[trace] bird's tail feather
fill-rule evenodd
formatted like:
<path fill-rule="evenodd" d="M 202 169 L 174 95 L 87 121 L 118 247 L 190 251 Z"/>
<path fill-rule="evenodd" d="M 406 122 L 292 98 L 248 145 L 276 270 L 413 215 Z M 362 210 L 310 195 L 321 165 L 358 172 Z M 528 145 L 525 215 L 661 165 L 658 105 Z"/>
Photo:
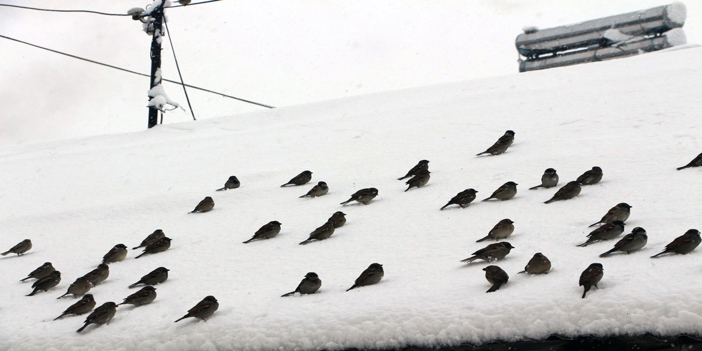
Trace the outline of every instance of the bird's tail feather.
<path fill-rule="evenodd" d="M 308 239 L 304 241 L 299 243 L 301 245 L 305 245 L 312 241 L 311 237 L 310 239 Z"/>
<path fill-rule="evenodd" d="M 85 325 L 83 326 L 76 331 L 79 333 L 85 329 L 90 323 L 85 322 L 87 323 L 83 324 Z"/>
<path fill-rule="evenodd" d="M 25 296 L 33 296 L 38 290 L 39 289 L 35 289 L 29 294 Z"/>
<path fill-rule="evenodd" d="M 662 252 L 655 255 L 651 256 L 651 258 L 656 258 L 661 255 L 667 252 L 665 251 Z"/>
<path fill-rule="evenodd" d="M 174 323 L 176 323 L 184 319 L 189 317 L 189 315 L 186 315 L 176 320 Z"/>
<path fill-rule="evenodd" d="M 7 251 L 3 253 L 0 255 L 5 256 L 11 252 L 9 251 Z"/>
<path fill-rule="evenodd" d="M 146 252 L 144 252 L 135 257 L 135 259 L 137 259 L 142 256 L 146 254 Z"/>
<path fill-rule="evenodd" d="M 27 277 L 20 280 L 21 281 L 25 281 L 33 277 L 28 277 L 30 276 Z"/>
<path fill-rule="evenodd" d="M 449 206 L 451 203 L 450 202 L 448 203 L 442 207 L 441 208 L 440 210 L 442 210 Z"/>
<path fill-rule="evenodd" d="M 587 241 L 581 244 L 577 245 L 577 247 L 584 247 L 588 246 L 591 242 L 589 241 Z"/>
<path fill-rule="evenodd" d="M 222 187 L 224 188 L 216 189 L 216 191 L 222 191 L 226 190 L 226 187 Z"/>
<path fill-rule="evenodd" d="M 608 256 L 612 253 L 616 251 L 616 248 L 614 248 L 606 252 L 601 254 L 601 255 L 598 256 L 600 257 L 604 257 Z"/>
<path fill-rule="evenodd" d="M 344 205 L 350 203 L 353 199 L 350 199 L 341 203 L 339 204 Z"/>
<path fill-rule="evenodd" d="M 479 258 L 477 257 L 472 257 L 459 261 L 462 262 L 469 263 L 474 261 Z"/>
<path fill-rule="evenodd" d="M 70 292 L 66 292 L 66 293 L 58 297 L 57 299 L 60 299 L 70 294 L 68 293 Z"/>
<path fill-rule="evenodd" d="M 347 292 L 357 287 L 358 286 L 354 284 L 353 286 L 346 290 Z"/>
<path fill-rule="evenodd" d="M 139 282 L 132 284 L 127 287 L 130 288 L 130 289 L 135 287 L 142 282 Z"/>
<path fill-rule="evenodd" d="M 482 238 L 476 241 L 476 242 L 480 242 L 490 239 L 490 238 L 489 234 L 488 236 Z"/>
<path fill-rule="evenodd" d="M 691 165 L 685 165 L 687 166 L 678 167 L 677 170 L 681 170 L 687 168 L 691 167 L 689 166 Z"/>
<path fill-rule="evenodd" d="M 583 300 L 586 296 L 586 292 L 587 293 L 589 289 L 587 288 L 585 288 L 585 289 L 582 296 Z"/>
<path fill-rule="evenodd" d="M 534 190 L 540 187 L 542 187 L 542 185 L 539 185 L 529 188 L 529 190 Z"/>
<path fill-rule="evenodd" d="M 599 221 L 597 222 L 592 224 L 587 227 L 592 227 L 603 222 Z"/>
<path fill-rule="evenodd" d="M 62 314 L 56 318 L 55 317 L 54 321 L 60 319 L 65 316 L 65 312 L 64 314 Z"/>
<path fill-rule="evenodd" d="M 295 294 L 296 291 L 294 291 L 281 295 L 281 297 L 285 297 Z"/>
<path fill-rule="evenodd" d="M 254 238 L 252 238 L 250 239 L 243 242 L 245 244 L 246 244 L 254 240 Z"/>
<path fill-rule="evenodd" d="M 525 273 L 528 271 L 524 270 L 519 272 L 518 273 L 518 274 Z"/>
<path fill-rule="evenodd" d="M 486 292 L 488 293 L 496 291 L 500 288 L 501 284 L 495 284 Z"/>

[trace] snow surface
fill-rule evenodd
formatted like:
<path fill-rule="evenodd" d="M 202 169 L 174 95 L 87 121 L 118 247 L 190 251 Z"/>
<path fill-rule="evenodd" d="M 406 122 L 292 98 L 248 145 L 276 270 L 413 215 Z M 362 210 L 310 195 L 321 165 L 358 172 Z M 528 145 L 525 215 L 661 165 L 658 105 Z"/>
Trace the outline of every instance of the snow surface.
<path fill-rule="evenodd" d="M 664 34 L 666 37 L 669 43 L 673 46 L 679 46 L 687 44 L 687 41 L 685 31 L 681 28 L 677 28 L 669 31 Z"/>
<path fill-rule="evenodd" d="M 681 2 L 676 1 L 667 7 L 666 12 L 668 19 L 672 22 L 680 25 L 684 25 L 687 15 L 687 8 L 685 4 Z"/>
<path fill-rule="evenodd" d="M 196 122 L 173 124 L 142 132 L 0 148 L 0 166 L 4 175 L 0 188 L 0 250 L 30 237 L 35 247 L 23 257 L 0 257 L 0 350 L 74 349 L 93 350 L 236 350 L 380 348 L 411 344 L 429 346 L 545 337 L 551 334 L 576 335 L 699 333 L 702 328 L 702 302 L 697 278 L 702 268 L 702 248 L 683 256 L 648 258 L 690 228 L 700 229 L 701 168 L 675 171 L 702 151 L 699 83 L 702 78 L 702 48 L 695 47 L 585 65 L 385 93 Z M 111 323 L 77 335 L 83 316 L 51 321 L 75 300 L 57 299 L 74 279 L 93 269 L 112 246 L 121 242 L 132 248 L 158 227 L 174 240 L 169 251 L 136 259 L 132 250 L 124 261 L 111 264 L 109 280 L 91 290 L 98 303 L 121 300 L 135 291 L 126 287 L 160 265 L 170 269 L 170 279 L 157 287 L 157 301 L 142 307 L 120 307 Z M 649 244 L 639 253 L 599 258 L 616 240 L 579 248 L 590 228 L 611 207 L 622 201 L 634 206 L 626 228 L 645 227 Z M 516 248 L 498 264 L 510 274 L 509 284 L 488 295 L 483 263 L 468 265 L 458 262 L 486 244 L 477 242 L 502 218 L 514 219 L 516 230 L 509 240 Z M 604 168 L 603 182 L 585 188 L 574 200 L 543 204 L 556 189 L 529 191 L 547 167 L 557 168 L 562 185 L 596 165 Z M 503 202 L 478 202 L 465 209 L 438 210 L 456 193 L 470 187 L 478 190 L 479 201 L 510 179 L 519 184 L 516 198 Z M 27 298 L 31 283 L 19 280 L 47 260 L 63 273 L 63 281 L 51 291 Z M 348 223 L 327 240 L 303 246 L 297 244 L 338 209 L 346 212 Z M 430 159 L 431 180 L 425 187 L 404 192 L 406 186 L 397 179 L 421 159 Z M 173 322 L 208 294 L 217 297 L 221 307 L 208 321 Z M 606 273 L 598 287 L 581 300 L 580 273 L 592 262 L 602 262 Z M 370 263 L 384 263 L 385 277 L 379 284 L 344 292 Z M 317 272 L 324 283 L 318 294 L 283 298 L 310 271 Z M 516 275 L 537 251 L 553 261 L 552 273 L 542 276 Z M 475 157 L 508 129 L 516 131 L 515 142 L 503 156 Z M 275 239 L 242 245 L 260 226 L 272 220 L 281 221 L 283 230 Z M 368 205 L 339 206 L 352 192 L 365 187 L 378 187 L 380 195 Z M 314 172 L 310 185 L 280 189 L 281 185 L 305 168 Z M 330 185 L 329 194 L 316 199 L 297 198 L 322 179 Z M 205 196 L 213 196 L 217 206 L 207 214 L 187 214 Z M 230 175 L 238 176 L 241 188 L 216 193 Z"/>

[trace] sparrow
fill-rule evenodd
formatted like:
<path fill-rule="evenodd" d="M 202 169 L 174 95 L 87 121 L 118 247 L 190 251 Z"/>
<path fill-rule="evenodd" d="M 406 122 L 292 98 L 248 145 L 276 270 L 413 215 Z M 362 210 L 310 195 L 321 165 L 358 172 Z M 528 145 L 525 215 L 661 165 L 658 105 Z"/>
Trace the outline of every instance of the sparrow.
<path fill-rule="evenodd" d="M 702 154 L 699 154 L 689 163 L 681 167 L 678 167 L 677 169 L 678 171 L 682 169 L 693 167 L 698 167 L 702 166 Z"/>
<path fill-rule="evenodd" d="M 34 278 L 38 280 L 49 275 L 51 272 L 56 271 L 50 262 L 45 262 L 43 265 L 37 268 L 30 273 L 24 278 L 19 281 L 25 281 L 29 279 Z"/>
<path fill-rule="evenodd" d="M 628 254 L 634 251 L 636 251 L 644 247 L 647 243 L 647 234 L 645 230 L 640 227 L 635 227 L 631 233 L 626 235 L 613 246 L 615 247 L 599 256 L 601 257 L 605 257 L 614 252 L 619 251 L 625 252 Z"/>
<path fill-rule="evenodd" d="M 429 181 L 431 172 L 427 170 L 423 170 L 418 173 L 413 177 L 408 180 L 405 184 L 409 185 L 405 192 L 411 189 L 412 188 L 419 188 L 425 185 Z"/>
<path fill-rule="evenodd" d="M 541 184 L 533 187 L 529 188 L 529 190 L 533 190 L 541 187 L 545 188 L 549 188 L 557 186 L 559 179 L 559 177 L 555 169 L 551 168 L 547 168 L 541 178 Z"/>
<path fill-rule="evenodd" d="M 374 198 L 378 195 L 378 190 L 375 188 L 366 188 L 358 191 L 353 194 L 350 199 L 346 201 L 341 203 L 341 205 L 346 205 L 352 201 L 356 201 L 362 203 L 366 205 Z"/>
<path fill-rule="evenodd" d="M 164 267 L 159 267 L 141 278 L 139 281 L 133 284 L 129 285 L 129 288 L 133 288 L 140 284 L 143 284 L 149 286 L 155 285 L 163 282 L 168 279 L 168 274 L 169 270 Z"/>
<path fill-rule="evenodd" d="M 312 176 L 312 172 L 308 170 L 306 170 L 291 179 L 286 183 L 282 185 L 281 186 L 281 187 L 285 187 L 289 185 L 296 186 L 304 185 L 310 181 Z"/>
<path fill-rule="evenodd" d="M 105 264 L 121 261 L 126 257 L 127 253 L 127 247 L 122 243 L 116 245 L 107 253 L 103 257 L 102 263 Z"/>
<path fill-rule="evenodd" d="M 668 244 L 662 252 L 651 257 L 651 258 L 655 258 L 659 256 L 667 253 L 686 254 L 694 250 L 700 243 L 702 241 L 699 230 L 691 229 L 681 236 L 677 238 L 672 242 Z"/>
<path fill-rule="evenodd" d="M 94 286 L 95 286 L 107 279 L 109 275 L 109 266 L 106 264 L 100 264 L 97 268 L 89 272 L 82 277 L 90 282 Z"/>
<path fill-rule="evenodd" d="M 477 242 L 481 242 L 489 239 L 497 241 L 501 239 L 507 238 L 509 236 L 513 233 L 514 229 L 513 221 L 509 219 L 504 219 L 500 221 L 489 231 L 488 235 L 476 241 Z"/>
<path fill-rule="evenodd" d="M 504 201 L 510 199 L 516 195 L 517 191 L 517 186 L 518 184 L 512 181 L 509 181 L 504 184 L 494 191 L 492 195 L 481 201 L 487 201 L 491 199 L 495 199 Z"/>
<path fill-rule="evenodd" d="M 603 175 L 601 167 L 594 166 L 592 169 L 585 172 L 575 180 L 582 185 L 590 185 L 598 183 L 602 178 Z"/>
<path fill-rule="evenodd" d="M 102 305 L 98 307 L 86 318 L 85 323 L 77 332 L 83 331 L 88 325 L 93 324 L 104 324 L 109 322 L 114 316 L 116 312 L 117 305 L 113 302 L 107 302 Z"/>
<path fill-rule="evenodd" d="M 0 255 L 5 256 L 11 253 L 14 253 L 18 255 L 16 256 L 21 256 L 32 248 L 32 244 L 30 239 L 26 239 L 21 242 L 17 244 L 7 251 Z"/>
<path fill-rule="evenodd" d="M 592 227 L 598 224 L 604 224 L 611 223 L 617 220 L 624 222 L 629 218 L 631 206 L 626 203 L 620 203 L 613 207 L 603 216 L 601 220 L 597 222 L 590 225 L 589 227 Z"/>
<path fill-rule="evenodd" d="M 186 318 L 192 317 L 201 319 L 205 321 L 207 317 L 211 316 L 218 308 L 219 304 L 215 297 L 211 296 L 207 296 L 196 305 L 188 311 L 188 313 L 174 322 L 177 322 Z"/>
<path fill-rule="evenodd" d="M 92 288 L 92 284 L 86 279 L 82 277 L 79 277 L 69 286 L 66 293 L 58 297 L 57 299 L 60 299 L 70 294 L 71 294 L 76 298 L 80 296 L 84 295 Z"/>
<path fill-rule="evenodd" d="M 476 197 L 477 191 L 471 188 L 465 190 L 460 192 L 451 199 L 447 204 L 443 206 L 440 210 L 442 210 L 450 205 L 455 204 L 463 208 L 470 204 Z"/>
<path fill-rule="evenodd" d="M 338 228 L 342 226 L 346 223 L 345 213 L 344 213 L 340 211 L 336 211 L 328 220 L 328 222 L 331 222 L 334 227 Z"/>
<path fill-rule="evenodd" d="M 549 259 L 541 253 L 536 253 L 526 265 L 523 271 L 517 273 L 540 274 L 547 274 L 551 267 L 551 263 Z"/>
<path fill-rule="evenodd" d="M 221 189 L 216 189 L 216 191 L 224 191 L 230 189 L 235 189 L 240 187 L 240 182 L 236 176 L 230 176 L 226 182 L 225 183 L 224 187 L 220 188 Z"/>
<path fill-rule="evenodd" d="M 624 229 L 624 222 L 618 220 L 611 223 L 606 224 L 594 230 L 586 236 L 588 236 L 587 241 L 576 246 L 580 247 L 584 247 L 596 242 L 611 239 L 623 233 Z"/>
<path fill-rule="evenodd" d="M 198 203 L 198 204 L 194 209 L 193 211 L 189 212 L 190 213 L 202 213 L 207 212 L 212 210 L 215 204 L 213 199 L 209 196 L 208 196 Z"/>
<path fill-rule="evenodd" d="M 469 263 L 474 261 L 478 259 L 481 259 L 487 262 L 492 262 L 503 258 L 510 253 L 510 250 L 514 248 L 509 242 L 500 242 L 491 244 L 473 253 L 471 257 L 461 260 L 461 262 Z"/>
<path fill-rule="evenodd" d="M 300 198 L 307 197 L 316 197 L 321 196 L 327 194 L 329 189 L 327 183 L 323 181 L 321 181 L 316 185 L 304 195 L 300 196 Z"/>
<path fill-rule="evenodd" d="M 281 223 L 277 221 L 272 221 L 262 226 L 259 230 L 258 229 L 255 233 L 252 238 L 248 240 L 243 242 L 245 244 L 250 242 L 254 240 L 270 239 L 278 235 L 281 229 Z"/>
<path fill-rule="evenodd" d="M 421 171 L 428 170 L 428 166 L 429 162 L 428 160 L 420 160 L 417 165 L 410 169 L 405 176 L 398 178 L 398 180 L 402 180 L 416 175 Z"/>
<path fill-rule="evenodd" d="M 587 269 L 583 271 L 579 279 L 579 286 L 583 286 L 584 290 L 582 298 L 585 298 L 586 294 L 591 288 L 593 286 L 597 288 L 597 285 L 603 276 L 603 268 L 602 264 L 598 263 L 592 263 Z"/>
<path fill-rule="evenodd" d="M 165 237 L 165 233 L 160 229 L 156 229 L 153 233 L 150 234 L 143 240 L 139 246 L 133 248 L 133 250 L 148 246 L 150 244 L 164 237 Z"/>
<path fill-rule="evenodd" d="M 159 253 L 165 251 L 170 247 L 172 238 L 164 237 L 153 243 L 148 245 L 141 254 L 135 257 L 135 260 L 142 256 L 148 254 L 152 254 Z"/>
<path fill-rule="evenodd" d="M 677 168 L 677 170 L 681 170 L 687 168 L 694 167 L 698 167 L 702 166 L 702 153 L 701 153 L 690 162 L 687 165 Z"/>
<path fill-rule="evenodd" d="M 26 296 L 32 296 L 40 290 L 45 292 L 59 284 L 61 280 L 61 276 L 60 272 L 55 270 L 49 274 L 49 275 L 34 282 L 33 286 L 32 284 L 33 291 Z"/>
<path fill-rule="evenodd" d="M 554 194 L 552 198 L 544 202 L 547 204 L 552 202 L 557 201 L 572 199 L 580 193 L 581 189 L 580 183 L 576 181 L 571 181 L 561 188 Z"/>
<path fill-rule="evenodd" d="M 178 2 L 179 4 L 184 6 L 190 4 L 191 2 L 191 0 L 178 0 Z"/>
<path fill-rule="evenodd" d="M 292 295 L 299 292 L 301 294 L 312 294 L 316 292 L 321 286 L 322 282 L 321 280 L 315 272 L 310 272 L 306 274 L 304 279 L 302 280 L 294 291 L 287 293 L 280 297 L 284 297 Z"/>
<path fill-rule="evenodd" d="M 139 306 L 145 305 L 150 303 L 154 301 L 157 296 L 156 289 L 152 286 L 146 286 L 141 289 L 125 298 L 123 302 L 118 305 L 129 304 Z"/>
<path fill-rule="evenodd" d="M 373 263 L 365 270 L 362 273 L 355 281 L 352 287 L 346 290 L 347 292 L 355 288 L 363 286 L 372 285 L 378 283 L 382 279 L 384 275 L 384 271 L 381 264 Z"/>
<path fill-rule="evenodd" d="M 478 156 L 488 153 L 491 155 L 498 155 L 504 153 L 513 142 L 515 133 L 511 130 L 507 130 L 504 135 L 499 138 L 496 142 L 485 151 L 480 153 L 475 156 Z"/>
<path fill-rule="evenodd" d="M 91 311 L 95 307 L 96 303 L 92 294 L 87 294 L 82 297 L 83 298 L 67 308 L 61 315 L 53 320 L 57 320 L 67 315 L 81 315 Z"/>
<path fill-rule="evenodd" d="M 317 228 L 311 233 L 310 232 L 309 238 L 302 242 L 300 242 L 300 245 L 305 245 L 314 240 L 318 241 L 326 239 L 330 237 L 334 233 L 335 229 L 334 224 L 328 221 L 321 226 Z"/>
<path fill-rule="evenodd" d="M 493 292 L 498 290 L 501 286 L 507 283 L 509 278 L 508 274 L 502 269 L 499 266 L 491 265 L 482 269 L 486 272 L 485 276 L 489 283 L 492 284 L 491 288 L 486 292 L 488 293 Z"/>

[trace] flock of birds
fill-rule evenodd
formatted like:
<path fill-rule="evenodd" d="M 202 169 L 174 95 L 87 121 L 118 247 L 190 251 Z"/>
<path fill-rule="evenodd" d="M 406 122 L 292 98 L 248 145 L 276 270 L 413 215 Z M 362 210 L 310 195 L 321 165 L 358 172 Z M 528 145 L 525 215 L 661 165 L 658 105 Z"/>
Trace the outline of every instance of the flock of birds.
<path fill-rule="evenodd" d="M 103 261 L 95 269 L 76 279 L 58 299 L 71 295 L 82 298 L 62 312 L 55 320 L 71 315 L 81 315 L 90 312 L 78 332 L 82 331 L 91 324 L 101 325 L 109 322 L 114 316 L 119 305 L 130 304 L 138 307 L 152 302 L 158 297 L 154 286 L 167 280 L 169 270 L 164 267 L 157 268 L 128 287 L 143 286 L 140 290 L 128 296 L 119 304 L 107 302 L 96 308 L 96 302 L 90 290 L 107 279 L 110 273 L 109 264 L 123 260 L 129 251 L 124 244 L 117 244 L 103 256 Z M 504 240 L 514 232 L 514 224 L 510 219 L 503 219 L 492 228 L 487 235 L 476 242 L 491 240 L 498 241 L 476 251 L 462 262 L 469 263 L 479 260 L 491 263 L 507 256 L 514 247 Z M 624 233 L 624 222 L 629 218 L 631 206 L 626 203 L 619 203 L 608 211 L 601 219 L 589 226 L 600 226 L 587 235 L 587 241 L 577 246 L 585 246 L 597 242 L 613 239 Z M 594 167 L 577 178 L 563 186 L 546 203 L 572 199 L 581 193 L 581 187 L 598 183 L 604 177 L 601 167 Z M 22 281 L 36 279 L 28 296 L 57 287 L 61 280 L 61 274 L 49 261 L 28 274 Z M 643 248 L 647 242 L 647 232 L 639 226 L 614 244 L 613 248 L 599 256 L 604 257 L 617 252 L 631 253 Z M 667 245 L 663 251 L 653 256 L 655 258 L 665 254 L 686 254 L 694 250 L 702 241 L 699 230 L 691 229 Z M 157 254 L 170 249 L 171 241 L 161 229 L 157 229 L 143 240 L 134 250 L 143 248 L 143 252 L 135 258 L 148 254 Z M 329 238 L 335 230 L 346 223 L 345 213 L 337 211 L 324 224 L 313 231 L 300 245 Z M 429 161 L 423 159 L 398 180 L 407 179 L 408 190 L 426 185 L 430 178 Z M 189 318 L 207 319 L 218 309 L 219 303 L 215 297 L 207 296 L 174 322 Z M 584 287 L 583 299 L 592 287 L 596 287 L 603 277 L 603 267 L 601 263 L 593 263 L 580 274 L 579 285 Z M 349 290 L 378 283 L 385 276 L 382 264 L 372 263 L 355 281 Z M 322 281 L 315 272 L 308 272 L 294 291 L 281 295 L 285 297 L 297 294 L 313 294 L 321 287 Z M 496 291 L 509 280 L 508 274 L 497 265 L 489 265 L 483 269 L 487 281 L 491 284 L 488 293 Z M 536 253 L 520 273 L 533 274 L 547 274 L 551 268 L 551 261 L 541 253 Z M 501 155 L 512 145 L 515 133 L 509 129 L 487 150 L 478 154 Z M 274 238 L 281 231 L 281 222 L 271 221 L 257 230 L 251 238 L 243 243 Z M 505 201 L 515 197 L 518 183 L 510 181 L 502 185 L 483 201 Z M 477 191 L 471 188 L 460 192 L 448 201 L 440 210 L 452 205 L 464 208 L 476 199 Z M 367 206 L 378 194 L 377 188 L 366 188 L 356 192 L 340 205 L 345 205 L 355 201 Z M 529 189 L 557 187 L 559 180 L 556 169 L 547 168 L 541 179 L 541 184 Z M 280 187 L 305 185 L 312 179 L 312 172 L 305 170 Z M 32 240 L 26 239 L 0 255 L 14 254 L 21 256 L 32 248 Z M 301 197 L 316 197 L 326 195 L 329 189 L 325 182 L 321 181 Z M 204 213 L 212 210 L 216 204 L 208 195 L 190 213 Z M 236 176 L 231 176 L 219 191 L 235 189 L 241 185 Z M 702 152 L 688 164 L 678 168 L 702 167 Z"/>

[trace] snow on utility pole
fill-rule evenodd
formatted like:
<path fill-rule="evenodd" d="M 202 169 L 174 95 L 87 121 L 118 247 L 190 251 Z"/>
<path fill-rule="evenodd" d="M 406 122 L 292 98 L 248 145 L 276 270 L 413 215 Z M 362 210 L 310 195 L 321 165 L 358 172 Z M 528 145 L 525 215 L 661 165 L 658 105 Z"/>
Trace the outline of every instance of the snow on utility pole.
<path fill-rule="evenodd" d="M 155 5 L 155 9 L 151 13 L 151 18 L 148 24 L 147 33 L 152 33 L 152 40 L 150 53 L 151 61 L 150 91 L 155 87 L 161 84 L 161 44 L 163 37 L 162 33 L 163 15 L 163 3 Z M 158 120 L 158 115 L 159 109 L 155 106 L 149 103 L 148 128 L 156 127 Z M 149 102 L 156 97 L 149 95 Z M 151 26 L 153 23 L 153 30 L 151 30 Z"/>

